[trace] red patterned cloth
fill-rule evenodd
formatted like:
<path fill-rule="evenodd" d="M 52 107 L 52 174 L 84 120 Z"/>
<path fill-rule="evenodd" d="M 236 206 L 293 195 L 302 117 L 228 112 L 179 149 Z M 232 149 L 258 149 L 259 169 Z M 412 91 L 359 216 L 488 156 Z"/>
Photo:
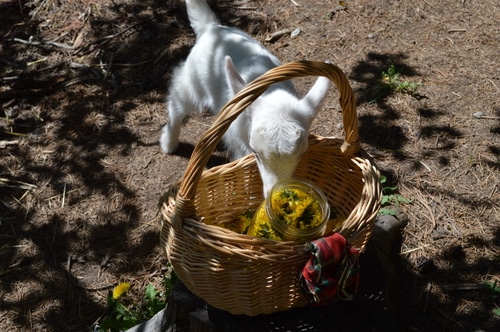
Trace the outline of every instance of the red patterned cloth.
<path fill-rule="evenodd" d="M 349 245 L 344 237 L 341 234 L 335 233 L 333 235 L 312 241 L 307 244 L 309 250 L 312 255 L 305 265 L 299 278 L 299 281 L 302 292 L 306 295 L 311 303 L 319 305 L 325 304 L 337 299 L 350 300 L 354 298 L 358 289 L 359 279 L 359 250 Z"/>

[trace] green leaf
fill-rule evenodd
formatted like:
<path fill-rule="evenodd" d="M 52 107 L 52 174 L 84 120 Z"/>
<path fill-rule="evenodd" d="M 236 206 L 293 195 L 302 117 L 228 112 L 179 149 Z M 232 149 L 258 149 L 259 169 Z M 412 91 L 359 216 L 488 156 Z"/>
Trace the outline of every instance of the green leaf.
<path fill-rule="evenodd" d="M 396 212 L 394 210 L 387 208 L 382 208 L 379 210 L 379 214 L 383 215 L 387 215 L 396 216 Z"/>
<path fill-rule="evenodd" d="M 152 317 L 161 310 L 165 307 L 166 303 L 162 298 L 161 294 L 157 292 L 153 285 L 149 284 L 146 289 L 145 294 L 145 300 L 142 307 L 143 316 L 147 319 Z"/>
<path fill-rule="evenodd" d="M 170 292 L 170 291 L 178 280 L 174 270 L 173 269 L 170 273 L 170 275 L 168 279 L 166 276 L 163 278 L 163 282 L 164 286 L 166 289 L 167 290 L 165 295 L 167 298 Z M 254 213 L 255 212 L 252 212 L 252 217 Z"/>
<path fill-rule="evenodd" d="M 146 288 L 145 295 L 147 300 L 152 301 L 157 296 L 157 292 L 153 284 L 148 284 Z"/>
<path fill-rule="evenodd" d="M 113 311 L 118 314 L 117 315 L 117 316 L 119 315 L 123 316 L 127 316 L 129 313 L 128 309 L 121 303 L 117 302 L 115 306 Z"/>
<path fill-rule="evenodd" d="M 386 194 L 392 194 L 396 192 L 397 191 L 397 187 L 393 186 L 389 187 L 390 186 L 386 186 L 384 187 L 383 188 L 383 193 Z"/>
<path fill-rule="evenodd" d="M 409 204 L 413 202 L 413 199 L 408 199 L 402 196 L 402 195 L 396 194 L 398 195 L 394 195 L 395 201 L 398 204 Z"/>
<path fill-rule="evenodd" d="M 500 287 L 497 286 L 497 282 L 496 280 L 493 282 L 485 281 L 484 283 L 489 291 L 491 292 L 491 296 L 494 300 L 495 299 L 500 295 Z"/>
<path fill-rule="evenodd" d="M 109 291 L 107 297 L 107 305 L 109 308 L 113 308 L 115 306 L 116 302 L 117 301 L 113 298 L 112 293 L 113 292 Z"/>
<path fill-rule="evenodd" d="M 387 205 L 390 201 L 389 196 L 383 196 L 381 202 L 381 206 L 383 206 Z"/>
<path fill-rule="evenodd" d="M 99 325 L 99 330 L 104 332 L 111 331 L 111 332 L 120 331 L 121 327 L 121 322 L 115 319 L 110 317 L 105 317 L 107 318 L 102 319 Z"/>
<path fill-rule="evenodd" d="M 493 313 L 495 316 L 499 316 L 500 318 L 500 308 L 495 308 L 494 310 L 493 308 Z"/>

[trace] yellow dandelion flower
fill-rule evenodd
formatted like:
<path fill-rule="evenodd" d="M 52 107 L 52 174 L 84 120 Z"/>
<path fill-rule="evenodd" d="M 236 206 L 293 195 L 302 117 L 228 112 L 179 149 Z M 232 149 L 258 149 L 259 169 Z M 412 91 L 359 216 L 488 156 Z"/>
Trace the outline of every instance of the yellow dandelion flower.
<path fill-rule="evenodd" d="M 131 285 L 129 283 L 125 282 L 119 284 L 113 289 L 113 293 L 112 295 L 115 300 L 119 298 L 130 289 Z"/>

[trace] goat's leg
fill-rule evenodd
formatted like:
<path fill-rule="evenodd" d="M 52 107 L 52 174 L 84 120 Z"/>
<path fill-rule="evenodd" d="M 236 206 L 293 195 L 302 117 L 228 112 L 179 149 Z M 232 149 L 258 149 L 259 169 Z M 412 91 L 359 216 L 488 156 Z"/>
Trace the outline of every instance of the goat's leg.
<path fill-rule="evenodd" d="M 189 107 L 190 103 L 183 98 L 178 98 L 179 95 L 175 96 L 174 94 L 170 94 L 168 101 L 168 123 L 163 127 L 161 136 L 160 140 L 160 144 L 163 151 L 167 153 L 173 153 L 178 147 L 179 143 L 179 139 L 181 127 L 183 121 L 188 114 L 191 107 Z"/>

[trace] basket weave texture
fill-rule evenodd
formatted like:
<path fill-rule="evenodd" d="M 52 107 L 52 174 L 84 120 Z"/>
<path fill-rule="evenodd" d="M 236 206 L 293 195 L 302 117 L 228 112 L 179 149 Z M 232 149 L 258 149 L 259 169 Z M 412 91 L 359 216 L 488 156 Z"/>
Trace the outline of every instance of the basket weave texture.
<path fill-rule="evenodd" d="M 369 156 L 359 146 L 355 97 L 344 73 L 335 65 L 312 61 L 299 61 L 282 65 L 269 71 L 249 84 L 228 102 L 218 115 L 213 125 L 201 138 L 195 147 L 181 182 L 168 190 L 160 203 L 162 218 L 161 242 L 167 256 L 180 280 L 194 293 L 213 306 L 231 313 L 252 316 L 271 313 L 305 305 L 309 302 L 301 293 L 298 283 L 299 274 L 309 257 L 304 244 L 289 241 L 283 242 L 256 238 L 234 232 L 218 226 L 235 221 L 237 217 L 250 208 L 255 208 L 263 201 L 262 184 L 254 157 L 250 155 L 226 164 L 206 170 L 204 168 L 222 136 L 235 118 L 273 83 L 304 76 L 325 76 L 334 82 L 340 94 L 339 100 L 343 113 L 345 140 L 310 135 L 309 146 L 298 166 L 294 176 L 307 179 L 322 189 L 333 209 L 348 217 L 344 222 L 332 231 L 341 233 L 351 245 L 363 250 L 372 232 L 373 221 L 379 209 L 382 196 L 379 173 Z"/>

